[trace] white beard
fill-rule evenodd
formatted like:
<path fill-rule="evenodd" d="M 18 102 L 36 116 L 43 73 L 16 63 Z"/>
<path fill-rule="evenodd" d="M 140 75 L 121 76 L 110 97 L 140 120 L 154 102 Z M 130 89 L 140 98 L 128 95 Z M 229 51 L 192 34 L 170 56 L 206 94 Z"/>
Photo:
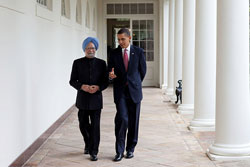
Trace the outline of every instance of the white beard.
<path fill-rule="evenodd" d="M 95 53 L 89 53 L 91 54 L 87 54 L 86 57 L 89 58 L 94 58 L 95 57 Z"/>

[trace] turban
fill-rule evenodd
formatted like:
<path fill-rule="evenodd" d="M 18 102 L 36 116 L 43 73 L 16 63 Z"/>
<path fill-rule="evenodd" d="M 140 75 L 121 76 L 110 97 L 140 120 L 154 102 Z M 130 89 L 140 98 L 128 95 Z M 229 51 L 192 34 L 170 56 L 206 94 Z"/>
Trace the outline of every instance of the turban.
<path fill-rule="evenodd" d="M 97 50 L 99 45 L 99 42 L 97 38 L 91 37 L 86 38 L 83 42 L 82 45 L 83 52 L 84 51 L 85 51 L 86 46 L 91 42 L 95 45 L 95 49 Z"/>

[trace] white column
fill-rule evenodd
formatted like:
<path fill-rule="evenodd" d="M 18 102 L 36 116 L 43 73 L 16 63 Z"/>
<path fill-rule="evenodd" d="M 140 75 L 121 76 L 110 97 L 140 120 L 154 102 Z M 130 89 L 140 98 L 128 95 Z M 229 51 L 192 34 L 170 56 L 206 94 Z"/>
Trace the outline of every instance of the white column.
<path fill-rule="evenodd" d="M 250 158 L 250 121 L 249 98 L 249 6 L 249 0 L 218 0 L 218 24 L 217 35 L 218 33 L 217 42 L 217 62 L 216 95 L 216 134 L 215 143 L 209 147 L 207 154 L 213 160 L 221 159 L 224 160 L 229 160 Z"/>
<path fill-rule="evenodd" d="M 182 51 L 183 33 L 183 0 L 175 0 L 175 32 L 174 52 L 174 88 L 179 85 L 178 84 L 177 81 L 181 79 L 182 79 Z M 176 98 L 175 94 L 171 97 L 171 98 L 174 102 Z"/>
<path fill-rule="evenodd" d="M 183 3 L 183 52 L 182 65 L 183 63 L 182 70 L 182 103 L 178 108 L 178 113 L 185 114 L 192 114 L 194 111 L 194 64 L 195 58 L 194 60 L 195 39 L 195 0 L 184 0 Z"/>
<path fill-rule="evenodd" d="M 174 93 L 174 36 L 175 14 L 175 0 L 170 0 L 169 3 L 169 40 L 168 47 L 169 45 L 168 54 L 168 80 L 167 95 L 172 96 Z"/>
<path fill-rule="evenodd" d="M 165 92 L 167 88 L 168 74 L 168 44 L 169 26 L 169 0 L 161 0 L 160 3 L 160 24 L 161 29 L 160 30 L 160 39 L 161 41 L 160 45 L 161 51 L 160 49 L 161 54 L 160 59 L 160 76 L 161 89 L 165 90 L 163 91 Z"/>
<path fill-rule="evenodd" d="M 216 65 L 216 26 L 217 0 L 196 0 L 196 23 L 195 46 L 195 85 L 194 108 L 194 117 L 190 124 L 189 129 L 193 131 L 213 131 L 215 127 L 215 99 Z"/>

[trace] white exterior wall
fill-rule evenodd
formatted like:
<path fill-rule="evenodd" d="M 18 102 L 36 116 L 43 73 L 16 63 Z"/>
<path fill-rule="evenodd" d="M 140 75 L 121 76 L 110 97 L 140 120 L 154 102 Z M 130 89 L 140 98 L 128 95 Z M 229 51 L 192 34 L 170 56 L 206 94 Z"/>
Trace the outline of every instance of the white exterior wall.
<path fill-rule="evenodd" d="M 23 1 L 17 0 L 0 0 L 0 63 L 0 75 L 1 79 L 0 86 L 0 106 L 1 110 L 0 119 L 1 134 L 0 143 L 0 166 L 8 166 L 29 146 L 64 113 L 74 104 L 75 100 L 76 92 L 69 84 L 70 74 L 73 60 L 84 55 L 81 49 L 81 44 L 84 38 L 88 36 L 96 36 L 96 32 L 92 31 L 93 25 L 89 29 L 85 28 L 86 4 L 87 0 L 82 0 L 82 25 L 77 24 L 75 21 L 76 0 L 70 0 L 71 12 L 71 20 L 61 18 L 61 0 L 53 1 L 53 11 L 51 12 L 44 8 L 37 5 L 35 0 L 27 0 Z M 92 24 L 93 8 L 96 8 L 96 1 L 89 1 L 91 26 Z"/>

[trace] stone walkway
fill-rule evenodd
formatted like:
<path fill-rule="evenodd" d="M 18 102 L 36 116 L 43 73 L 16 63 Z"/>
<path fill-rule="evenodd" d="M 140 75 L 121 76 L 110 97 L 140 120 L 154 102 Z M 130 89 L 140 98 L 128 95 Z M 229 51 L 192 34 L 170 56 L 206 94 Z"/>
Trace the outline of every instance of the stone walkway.
<path fill-rule="evenodd" d="M 94 162 L 89 160 L 89 155 L 84 155 L 83 152 L 84 144 L 78 127 L 77 110 L 74 111 L 66 120 L 49 138 L 24 166 L 27 167 L 108 167 L 250 167 L 250 160 L 238 161 L 210 161 L 205 153 L 208 146 L 213 142 L 215 134 L 214 132 L 190 132 L 187 127 L 193 116 L 191 115 L 179 115 L 176 111 L 177 106 L 169 102 L 164 102 L 164 97 L 161 89 L 155 88 L 143 88 L 144 98 L 142 104 L 140 121 L 139 140 L 134 155 L 136 156 L 132 159 L 124 159 L 119 162 L 113 162 L 112 160 L 115 154 L 114 143 L 115 143 L 114 128 L 115 105 L 113 103 L 112 88 L 109 88 L 104 91 L 104 109 L 102 110 L 101 123 L 101 139 L 98 157 L 98 161 Z"/>

